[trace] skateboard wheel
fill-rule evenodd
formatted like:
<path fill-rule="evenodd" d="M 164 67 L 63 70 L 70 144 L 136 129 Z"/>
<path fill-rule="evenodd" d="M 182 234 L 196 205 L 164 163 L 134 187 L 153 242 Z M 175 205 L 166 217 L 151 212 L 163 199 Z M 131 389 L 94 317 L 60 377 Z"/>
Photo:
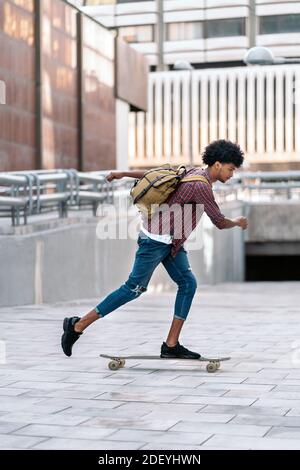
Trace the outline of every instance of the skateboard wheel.
<path fill-rule="evenodd" d="M 220 367 L 220 362 L 218 361 L 217 360 L 216 365 L 217 369 L 221 368 Z"/>
<path fill-rule="evenodd" d="M 125 361 L 123 358 L 122 361 L 121 359 L 119 363 L 121 368 L 123 368 L 124 367 L 126 362 Z"/>
<path fill-rule="evenodd" d="M 206 367 L 207 372 L 212 373 L 216 371 L 217 369 L 217 367 L 215 363 L 209 363 Z"/>
<path fill-rule="evenodd" d="M 110 361 L 108 365 L 108 367 L 109 369 L 114 371 L 119 369 L 119 367 L 121 367 L 117 361 Z"/>

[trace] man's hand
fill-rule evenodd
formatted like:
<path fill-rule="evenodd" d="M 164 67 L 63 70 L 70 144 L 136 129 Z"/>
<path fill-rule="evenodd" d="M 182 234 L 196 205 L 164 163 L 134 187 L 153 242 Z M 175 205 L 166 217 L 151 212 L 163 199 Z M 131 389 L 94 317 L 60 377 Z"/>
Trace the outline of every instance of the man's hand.
<path fill-rule="evenodd" d="M 248 219 L 245 217 L 237 217 L 239 218 L 235 218 L 234 220 L 236 224 L 236 226 L 238 226 L 242 228 L 244 230 L 248 228 Z"/>
<path fill-rule="evenodd" d="M 107 181 L 110 182 L 114 180 L 115 179 L 121 179 L 123 177 L 123 173 L 115 171 L 111 171 L 106 177 Z"/>

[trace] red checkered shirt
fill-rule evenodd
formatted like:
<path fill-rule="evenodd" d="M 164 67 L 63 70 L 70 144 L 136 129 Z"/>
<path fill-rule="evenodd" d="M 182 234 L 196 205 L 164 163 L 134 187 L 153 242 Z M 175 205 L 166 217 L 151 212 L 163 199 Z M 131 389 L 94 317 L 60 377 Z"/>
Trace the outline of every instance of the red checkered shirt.
<path fill-rule="evenodd" d="M 202 175 L 207 179 L 209 184 L 199 181 L 180 183 L 175 191 L 169 197 L 165 203 L 159 206 L 159 207 L 149 220 L 142 216 L 143 225 L 151 234 L 166 235 L 171 234 L 172 238 L 172 245 L 171 252 L 172 256 L 176 255 L 180 248 L 197 226 L 204 211 L 208 215 L 214 225 L 218 227 L 225 217 L 221 212 L 219 207 L 215 200 L 212 188 L 212 183 L 207 169 L 193 168 L 187 171 L 186 176 Z"/>

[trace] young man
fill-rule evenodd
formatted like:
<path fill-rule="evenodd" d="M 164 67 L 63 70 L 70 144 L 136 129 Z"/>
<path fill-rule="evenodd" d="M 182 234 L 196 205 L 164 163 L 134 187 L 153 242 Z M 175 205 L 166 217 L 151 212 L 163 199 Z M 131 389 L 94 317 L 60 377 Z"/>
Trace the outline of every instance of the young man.
<path fill-rule="evenodd" d="M 179 336 L 190 309 L 197 285 L 195 277 L 191 271 L 187 253 L 183 247 L 184 242 L 196 227 L 201 216 L 195 208 L 201 206 L 214 224 L 220 229 L 227 229 L 235 227 L 246 229 L 248 225 L 247 219 L 243 217 L 228 220 L 221 212 L 213 196 L 212 183 L 219 181 L 224 183 L 232 177 L 235 170 L 243 164 L 244 154 L 238 145 L 228 141 L 220 140 L 212 143 L 206 147 L 202 156 L 203 162 L 208 166 L 204 169 L 194 167 L 188 171 L 188 176 L 198 175 L 205 176 L 204 181 L 181 182 L 166 202 L 170 208 L 176 206 L 184 209 L 187 205 L 192 206 L 189 218 L 183 218 L 176 215 L 170 218 L 170 212 L 166 211 L 160 217 L 164 219 L 169 218 L 168 223 L 158 222 L 142 226 L 138 241 L 138 247 L 133 268 L 128 280 L 119 288 L 106 297 L 90 312 L 81 318 L 77 317 L 65 318 L 63 324 L 63 332 L 61 343 L 64 353 L 68 356 L 72 356 L 72 347 L 86 328 L 95 321 L 102 318 L 122 305 L 137 298 L 145 291 L 155 268 L 162 262 L 168 273 L 178 286 L 173 320 L 166 340 L 161 347 L 161 357 L 195 359 L 200 357 L 199 353 L 190 351 L 179 344 Z M 108 181 L 128 176 L 139 179 L 144 175 L 144 171 L 120 172 L 113 171 L 107 177 Z M 178 225 L 184 223 L 184 230 L 178 230 Z M 175 231 L 182 234 L 178 237 L 174 236 Z"/>

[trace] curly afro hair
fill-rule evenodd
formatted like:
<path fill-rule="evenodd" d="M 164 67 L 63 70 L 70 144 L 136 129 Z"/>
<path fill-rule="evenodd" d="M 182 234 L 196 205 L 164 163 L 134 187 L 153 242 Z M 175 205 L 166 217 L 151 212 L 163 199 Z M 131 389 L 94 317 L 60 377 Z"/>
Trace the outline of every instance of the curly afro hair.
<path fill-rule="evenodd" d="M 241 149 L 239 145 L 227 140 L 216 140 L 208 145 L 205 149 L 202 155 L 202 159 L 204 164 L 211 166 L 217 161 L 223 164 L 226 163 L 232 163 L 238 168 L 243 164 L 244 158 L 244 153 Z"/>

